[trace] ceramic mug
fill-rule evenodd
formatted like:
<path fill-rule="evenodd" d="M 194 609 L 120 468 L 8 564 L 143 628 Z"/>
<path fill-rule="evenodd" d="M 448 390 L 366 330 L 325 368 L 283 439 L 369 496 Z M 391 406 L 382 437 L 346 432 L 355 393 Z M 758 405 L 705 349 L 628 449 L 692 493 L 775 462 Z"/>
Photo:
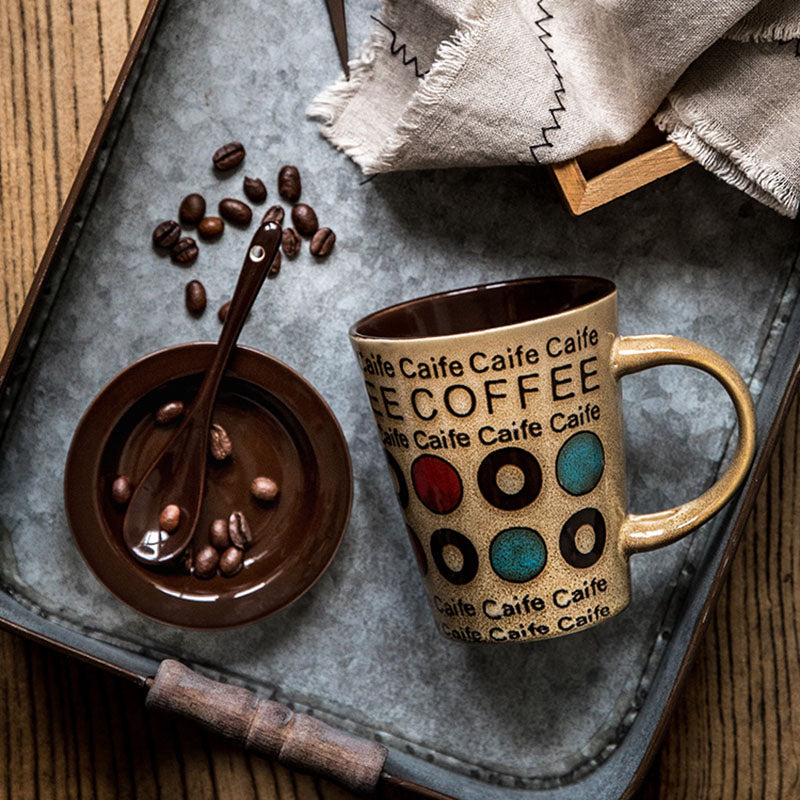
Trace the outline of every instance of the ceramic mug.
<path fill-rule="evenodd" d="M 450 639 L 468 642 L 522 642 L 555 637 L 587 629 L 613 617 L 627 606 L 631 597 L 630 555 L 666 545 L 693 531 L 719 511 L 740 486 L 754 457 L 756 430 L 753 402 L 743 379 L 727 361 L 708 348 L 685 339 L 665 335 L 619 336 L 616 289 L 609 280 L 593 277 L 553 277 L 497 283 L 429 296 L 372 313 L 349 330 L 410 539 L 427 588 L 438 630 Z M 665 363 L 690 365 L 713 375 L 727 390 L 738 416 L 739 440 L 732 461 L 720 479 L 699 497 L 669 510 L 639 516 L 627 513 L 620 377 Z"/>

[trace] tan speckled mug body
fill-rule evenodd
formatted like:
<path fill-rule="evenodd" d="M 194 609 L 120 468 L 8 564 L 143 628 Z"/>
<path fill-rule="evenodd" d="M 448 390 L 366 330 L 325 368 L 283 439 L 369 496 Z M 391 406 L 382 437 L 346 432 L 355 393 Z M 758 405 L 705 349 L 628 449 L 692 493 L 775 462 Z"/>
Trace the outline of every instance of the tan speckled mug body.
<path fill-rule="evenodd" d="M 450 639 L 467 642 L 521 642 L 550 638 L 590 628 L 623 611 L 632 597 L 628 557 L 635 552 L 667 544 L 695 529 L 724 505 L 744 478 L 755 449 L 755 417 L 749 392 L 735 369 L 713 351 L 687 340 L 666 336 L 619 337 L 616 288 L 608 281 L 588 276 L 525 280 L 477 287 L 423 298 L 374 313 L 355 324 L 350 333 L 415 556 L 421 570 L 439 631 Z M 734 401 L 739 423 L 739 444 L 730 466 L 718 482 L 698 498 L 668 511 L 636 516 L 627 514 L 620 376 L 667 362 L 689 364 L 716 376 Z"/>

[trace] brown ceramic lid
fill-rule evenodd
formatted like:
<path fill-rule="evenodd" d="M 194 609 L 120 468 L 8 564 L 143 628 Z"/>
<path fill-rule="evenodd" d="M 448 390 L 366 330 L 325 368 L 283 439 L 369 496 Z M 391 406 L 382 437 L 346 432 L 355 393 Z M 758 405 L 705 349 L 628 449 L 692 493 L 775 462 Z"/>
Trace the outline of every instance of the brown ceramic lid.
<path fill-rule="evenodd" d="M 352 470 L 345 439 L 331 410 L 309 383 L 282 362 L 252 349 L 237 347 L 221 385 L 213 419 L 228 431 L 234 447 L 233 457 L 220 465 L 209 459 L 205 497 L 194 545 L 196 550 L 206 543 L 210 521 L 238 509 L 244 512 L 254 533 L 254 544 L 245 553 L 245 567 L 230 579 L 219 575 L 205 580 L 183 573 L 179 564 L 159 571 L 136 562 L 122 540 L 123 513 L 111 500 L 111 485 L 118 474 L 126 474 L 136 483 L 175 430 L 172 426 L 156 426 L 153 412 L 168 399 L 190 402 L 213 355 L 214 344 L 197 343 L 176 346 L 151 354 L 127 367 L 99 393 L 78 425 L 68 454 L 65 472 L 65 501 L 68 520 L 78 547 L 94 574 L 114 595 L 138 611 L 164 623 L 191 628 L 226 628 L 251 622 L 273 613 L 297 599 L 318 579 L 333 558 L 347 525 L 352 501 Z M 280 485 L 280 495 L 274 503 L 262 503 L 250 495 L 250 481 L 259 474 L 271 477 Z"/>

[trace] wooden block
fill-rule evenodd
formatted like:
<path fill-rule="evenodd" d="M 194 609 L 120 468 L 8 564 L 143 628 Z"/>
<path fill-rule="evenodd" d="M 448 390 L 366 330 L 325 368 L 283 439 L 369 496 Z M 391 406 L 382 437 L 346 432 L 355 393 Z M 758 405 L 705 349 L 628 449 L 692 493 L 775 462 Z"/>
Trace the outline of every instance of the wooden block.
<path fill-rule="evenodd" d="M 369 794 L 375 791 L 387 754 L 386 749 L 377 743 L 355 737 L 330 727 L 320 720 L 307 714 L 297 713 L 274 701 L 260 699 L 247 689 L 214 681 L 200 675 L 177 661 L 166 659 L 160 665 L 146 698 L 146 708 L 166 711 L 198 722 L 206 728 L 260 755 L 276 759 L 286 766 L 332 780 L 359 794 Z"/>
<path fill-rule="evenodd" d="M 549 167 L 552 176 L 567 208 L 575 215 L 582 214 L 688 165 L 694 160 L 682 151 L 673 143 L 667 142 L 663 134 L 649 122 L 635 137 L 622 145 L 595 150 L 572 159 Z"/>

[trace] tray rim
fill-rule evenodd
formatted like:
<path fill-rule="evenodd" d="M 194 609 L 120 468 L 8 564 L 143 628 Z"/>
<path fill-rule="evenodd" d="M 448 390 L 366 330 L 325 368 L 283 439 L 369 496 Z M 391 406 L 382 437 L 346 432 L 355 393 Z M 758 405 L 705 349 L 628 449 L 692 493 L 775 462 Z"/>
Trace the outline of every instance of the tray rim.
<path fill-rule="evenodd" d="M 711 612 L 715 608 L 749 517 L 764 479 L 790 407 L 800 387 L 800 353 L 793 364 L 776 412 L 755 462 L 751 468 L 736 518 L 729 526 L 730 532 L 708 592 L 653 732 L 638 765 L 618 800 L 630 800 L 639 788 L 654 759 L 711 619 Z M 6 347 L 0 358 L 0 397 L 5 392 L 42 289 L 53 265 L 62 252 L 67 231 L 89 183 L 107 134 L 146 40 L 154 27 L 167 0 L 149 0 L 137 29 L 52 232 Z M 131 670 L 7 618 L 0 613 L 0 629 L 7 631 L 130 681 L 146 689 L 152 682 L 153 676 Z M 434 800 L 457 800 L 429 786 L 383 771 L 380 782 Z"/>

